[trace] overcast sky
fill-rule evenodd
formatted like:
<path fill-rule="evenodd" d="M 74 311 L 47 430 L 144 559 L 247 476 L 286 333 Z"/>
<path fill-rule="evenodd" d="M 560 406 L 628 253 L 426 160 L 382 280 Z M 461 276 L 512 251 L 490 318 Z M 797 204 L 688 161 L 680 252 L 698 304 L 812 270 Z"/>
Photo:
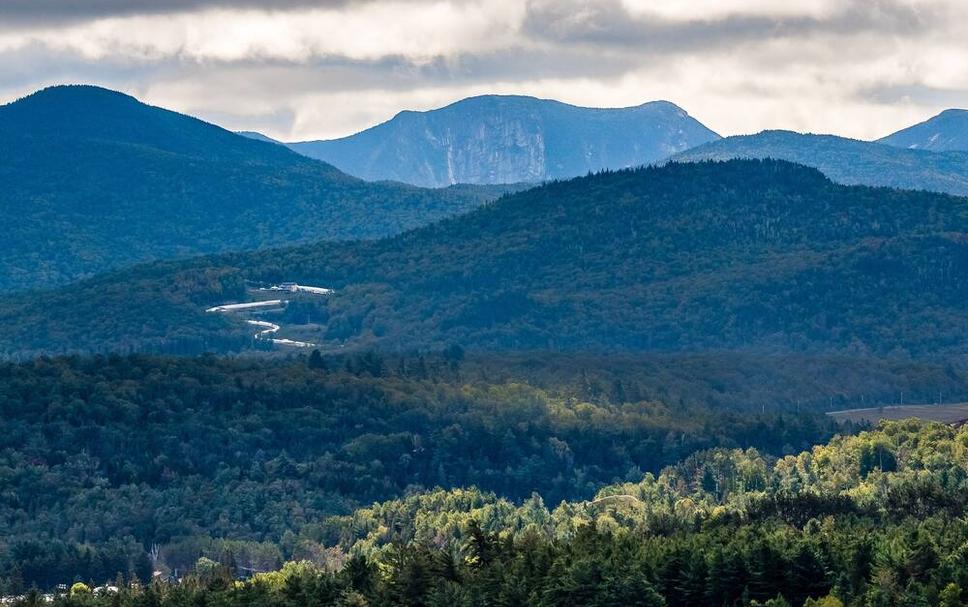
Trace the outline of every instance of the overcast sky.
<path fill-rule="evenodd" d="M 470 95 L 489 93 L 526 94 L 596 107 L 628 106 L 659 99 L 673 101 L 720 134 L 741 134 L 773 127 L 874 139 L 951 107 L 968 107 L 968 21 L 963 0 L 278 0 L 1 0 L 0 5 L 0 101 L 10 101 L 43 86 L 59 83 L 94 83 L 128 92 L 150 103 L 192 114 L 233 129 L 257 130 L 288 141 L 346 135 L 389 118 L 402 109 L 431 109 Z"/>

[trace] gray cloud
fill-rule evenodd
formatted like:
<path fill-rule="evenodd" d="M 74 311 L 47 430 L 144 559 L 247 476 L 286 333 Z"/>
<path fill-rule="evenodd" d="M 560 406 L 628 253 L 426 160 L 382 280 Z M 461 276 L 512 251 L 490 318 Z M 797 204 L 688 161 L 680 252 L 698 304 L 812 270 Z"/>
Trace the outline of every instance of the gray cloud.
<path fill-rule="evenodd" d="M 184 79 L 195 79 L 211 87 L 241 86 L 250 91 L 265 89 L 288 95 L 297 95 L 323 91 L 329 93 L 350 93 L 356 91 L 377 91 L 400 92 L 422 87 L 449 86 L 465 86 L 490 81 L 527 82 L 539 79 L 564 79 L 579 78 L 594 74 L 596 78 L 605 80 L 618 78 L 639 66 L 641 60 L 633 55 L 624 55 L 604 64 L 599 57 L 580 50 L 515 47 L 487 53 L 458 55 L 450 58 L 438 58 L 417 64 L 403 56 L 391 56 L 369 61 L 335 57 L 319 57 L 307 62 L 252 60 L 221 62 L 181 62 L 177 59 L 169 59 L 152 65 L 151 72 L 156 79 L 176 75 Z M 138 69 L 102 65 L 89 72 L 138 74 Z M 88 64 L 80 62 L 60 73 L 69 73 Z M 35 56 L 32 66 L 36 67 L 52 58 L 48 56 L 39 61 Z M 30 69 L 17 70 L 26 76 Z"/>
<path fill-rule="evenodd" d="M 85 0 L 81 2 L 74 0 L 4 0 L 0 5 L 0 17 L 7 21 L 36 24 L 41 23 L 46 24 L 114 16 L 125 16 L 143 14 L 160 14 L 192 11 L 215 8 L 277 10 L 289 10 L 297 8 L 328 8 L 367 3 L 371 0 L 273 0 L 269 3 L 265 0 Z"/>
<path fill-rule="evenodd" d="M 725 134 L 780 127 L 874 138 L 948 106 L 968 106 L 968 76 L 963 69 L 968 53 L 959 21 L 961 0 L 785 0 L 781 10 L 765 0 L 695 0 L 717 9 L 684 14 L 650 10 L 656 6 L 634 0 L 129 0 L 5 0 L 0 3 L 0 97 L 8 99 L 55 82 L 94 82 L 238 129 L 264 130 L 279 138 L 300 138 L 343 135 L 387 118 L 401 109 L 430 109 L 467 95 L 491 92 L 531 94 L 586 105 L 631 105 L 662 97 L 674 101 Z M 94 21 L 106 15 L 118 18 L 112 24 Z M 217 18 L 201 9 L 224 9 Z M 266 10 L 265 18 L 242 11 Z"/>
<path fill-rule="evenodd" d="M 829 19 L 806 16 L 779 17 L 753 14 L 735 15 L 713 20 L 698 19 L 682 21 L 656 17 L 637 18 L 618 0 L 604 0 L 593 2 L 581 0 L 559 0 L 549 3 L 531 4 L 524 27 L 528 35 L 560 44 L 585 44 L 601 48 L 622 48 L 639 51 L 660 52 L 696 51 L 770 39 L 840 34 L 854 36 L 867 32 L 896 36 L 928 31 L 948 16 L 943 11 L 929 9 L 919 11 L 896 0 L 844 0 L 840 13 Z"/>

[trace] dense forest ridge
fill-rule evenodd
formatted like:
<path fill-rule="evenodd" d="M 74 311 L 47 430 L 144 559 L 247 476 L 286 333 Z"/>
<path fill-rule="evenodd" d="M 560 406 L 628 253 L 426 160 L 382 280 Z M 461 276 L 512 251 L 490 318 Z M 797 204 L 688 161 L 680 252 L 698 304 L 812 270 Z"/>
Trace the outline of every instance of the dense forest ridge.
<path fill-rule="evenodd" d="M 654 476 L 601 489 L 594 499 L 547 508 L 538 494 L 518 504 L 474 489 L 439 490 L 381 504 L 321 523 L 320 534 L 338 540 L 332 550 L 286 564 L 277 572 L 256 573 L 266 565 L 233 555 L 230 541 L 210 547 L 222 553 L 207 552 L 176 582 L 132 588 L 121 583 L 118 593 L 92 594 L 84 584 L 55 599 L 63 605 L 142 605 L 146 600 L 165 607 L 192 603 L 316 605 L 469 606 L 481 604 L 526 604 L 552 607 L 582 605 L 641 605 L 659 607 L 697 607 L 706 605 L 834 607 L 848 605 L 960 606 L 965 599 L 968 528 L 960 515 L 968 504 L 968 430 L 909 420 L 882 424 L 876 431 L 840 438 L 795 455 L 771 459 L 751 449 L 702 451 Z M 14 603 L 20 606 L 36 599 L 28 595 Z"/>
<path fill-rule="evenodd" d="M 324 559 L 340 541 L 346 550 L 355 542 L 332 515 L 348 515 L 362 506 L 440 488 L 474 487 L 518 504 L 536 492 L 551 504 L 591 501 L 604 484 L 637 481 L 701 450 L 755 448 L 765 457 L 795 454 L 849 429 L 816 412 L 831 403 L 891 401 L 901 387 L 910 398 L 937 392 L 968 394 L 968 379 L 956 368 L 918 363 L 794 357 L 750 357 L 735 353 L 667 356 L 620 356 L 545 354 L 466 355 L 454 346 L 443 353 L 386 357 L 374 353 L 337 357 L 314 355 L 283 361 L 216 358 L 93 357 L 37 360 L 17 365 L 0 365 L 0 477 L 9 478 L 8 491 L 0 495 L 0 517 L 9 522 L 0 554 L 0 585 L 16 582 L 48 588 L 72 579 L 109 580 L 118 572 L 151 570 L 150 558 L 172 570 L 189 571 L 201 553 L 217 559 L 230 552 L 241 565 L 268 570 L 289 559 Z M 145 554 L 155 544 L 159 555 Z"/>
<path fill-rule="evenodd" d="M 186 353 L 239 351 L 254 346 L 247 326 L 203 312 L 209 307 L 244 297 L 247 279 L 272 283 L 285 279 L 331 287 L 335 292 L 290 314 L 289 325 L 311 322 L 300 339 L 328 349 L 440 350 L 454 343 L 487 350 L 654 351 L 738 350 L 827 352 L 898 357 L 964 357 L 968 318 L 960 312 L 968 295 L 968 208 L 963 197 L 835 185 L 816 170 L 776 160 L 682 163 L 605 173 L 550 184 L 508 196 L 468 214 L 389 239 L 315 245 L 141 266 L 74 284 L 70 288 L 0 299 L 0 356 L 27 357 L 38 354 L 129 350 Z"/>

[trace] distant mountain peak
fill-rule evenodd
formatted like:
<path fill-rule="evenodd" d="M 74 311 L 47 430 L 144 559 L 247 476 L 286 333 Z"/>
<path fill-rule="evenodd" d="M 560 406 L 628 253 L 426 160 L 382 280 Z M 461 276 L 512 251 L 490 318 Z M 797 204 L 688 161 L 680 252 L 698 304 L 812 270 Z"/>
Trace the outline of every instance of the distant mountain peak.
<path fill-rule="evenodd" d="M 953 108 L 948 109 L 925 121 L 894 133 L 877 141 L 877 142 L 895 147 L 933 151 L 938 152 L 961 151 L 968 151 L 968 110 Z"/>
<path fill-rule="evenodd" d="M 75 114 L 81 111 L 101 111 L 138 108 L 157 109 L 142 102 L 129 94 L 95 85 L 83 84 L 64 84 L 50 86 L 20 98 L 0 108 L 9 111 L 51 112 L 58 113 L 69 111 Z"/>
<path fill-rule="evenodd" d="M 725 160 L 737 158 L 768 158 L 781 159 L 817 168 L 835 182 L 850 185 L 882 186 L 949 193 L 963 196 L 968 195 L 968 154 L 960 152 L 935 152 L 920 150 L 904 149 L 831 135 L 803 134 L 791 131 L 772 130 L 750 135 L 732 136 L 705 144 L 676 155 L 671 160 L 682 162 L 704 160 Z"/>
<path fill-rule="evenodd" d="M 56 84 L 40 89 L 21 98 L 18 101 L 30 99 L 39 99 L 62 96 L 84 96 L 118 98 L 123 98 L 135 100 L 131 95 L 115 90 L 96 85 L 86 84 Z"/>
<path fill-rule="evenodd" d="M 118 98 L 125 98 L 136 101 L 138 100 L 135 96 L 122 91 L 105 87 L 100 85 L 84 83 L 65 83 L 45 87 L 28 96 L 40 96 L 58 94 L 80 94 L 95 95 Z"/>
<path fill-rule="evenodd" d="M 518 94 L 484 94 L 468 97 L 455 101 L 441 107 L 427 110 L 402 110 L 396 115 L 407 114 L 428 114 L 456 108 L 477 106 L 492 107 L 513 104 L 535 106 L 555 106 L 595 112 L 616 112 L 647 108 L 672 110 L 688 115 L 685 110 L 673 102 L 666 100 L 653 100 L 630 106 L 598 107 L 574 104 L 558 100 Z"/>
<path fill-rule="evenodd" d="M 266 146 L 194 117 L 147 104 L 128 94 L 94 85 L 72 84 L 51 86 L 0 107 L 0 133 L 16 137 L 49 138 L 60 141 L 108 141 L 116 145 L 134 145 L 170 153 L 209 159 L 232 159 L 275 164 L 305 161 L 282 146 Z"/>
<path fill-rule="evenodd" d="M 69 84 L 51 86 L 32 93 L 0 107 L 3 117 L 8 121 L 18 119 L 34 121 L 37 128 L 53 127 L 58 129 L 82 119 L 87 115 L 107 112 L 134 111 L 147 106 L 128 94 L 92 85 Z"/>
<path fill-rule="evenodd" d="M 200 120 L 148 105 L 125 93 L 93 85 L 79 84 L 67 84 L 47 87 L 0 107 L 0 123 L 8 125 L 15 120 L 30 122 L 29 127 L 36 129 L 60 129 L 68 126 L 71 132 L 83 128 L 90 122 L 95 121 L 101 126 L 106 126 L 109 122 L 99 117 L 109 114 L 119 120 L 131 117 L 132 113 L 144 114 L 161 113 L 179 116 L 183 119 L 203 123 Z"/>
<path fill-rule="evenodd" d="M 288 145 L 295 151 L 331 163 L 350 174 L 370 180 L 394 180 L 424 186 L 438 187 L 461 183 L 485 184 L 531 182 L 572 177 L 605 169 L 619 169 L 652 163 L 694 146 L 720 138 L 678 106 L 664 99 L 624 108 L 586 108 L 558 101 L 520 95 L 482 95 L 463 99 L 435 110 L 400 112 L 390 120 L 350 136 L 334 140 L 299 142 Z"/>

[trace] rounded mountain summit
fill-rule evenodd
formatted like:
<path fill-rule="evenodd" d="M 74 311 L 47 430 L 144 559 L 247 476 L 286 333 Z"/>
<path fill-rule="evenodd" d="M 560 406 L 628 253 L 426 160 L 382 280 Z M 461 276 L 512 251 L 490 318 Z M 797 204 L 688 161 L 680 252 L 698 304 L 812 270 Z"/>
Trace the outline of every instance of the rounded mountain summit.
<path fill-rule="evenodd" d="M 461 183 L 485 184 L 531 182 L 575 177 L 603 169 L 618 169 L 651 163 L 720 137 L 673 103 L 657 101 L 626 108 L 584 108 L 556 101 L 523 96 L 486 95 L 465 99 L 442 108 L 424 112 L 402 111 L 389 121 L 341 139 L 287 144 L 296 152 L 325 161 L 350 174 L 369 180 L 394 180 L 430 188 Z"/>

